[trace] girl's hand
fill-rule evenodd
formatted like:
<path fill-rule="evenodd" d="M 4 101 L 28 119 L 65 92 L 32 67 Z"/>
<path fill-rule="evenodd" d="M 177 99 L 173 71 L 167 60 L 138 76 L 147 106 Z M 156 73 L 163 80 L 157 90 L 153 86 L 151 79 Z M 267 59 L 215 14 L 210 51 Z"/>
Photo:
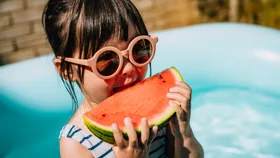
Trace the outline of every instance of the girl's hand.
<path fill-rule="evenodd" d="M 137 135 L 130 118 L 125 118 L 124 121 L 127 130 L 128 136 L 128 141 L 125 140 L 122 133 L 119 128 L 116 124 L 112 124 L 112 128 L 115 141 L 115 145 L 113 147 L 113 151 L 115 155 L 116 158 L 122 158 L 126 157 L 141 158 L 148 157 L 149 152 L 151 143 L 157 132 L 157 126 L 154 126 L 151 131 L 151 134 L 150 132 L 148 122 L 146 118 L 141 119 L 141 138 L 138 139 Z"/>
<path fill-rule="evenodd" d="M 190 137 L 190 128 L 189 121 L 190 123 L 191 105 L 191 88 L 186 83 L 181 81 L 177 81 L 176 84 L 177 86 L 171 88 L 169 93 L 167 93 L 167 98 L 171 99 L 169 103 L 176 111 L 176 117 L 175 117 L 169 122 L 172 134 L 173 134 L 175 138 L 186 138 Z M 174 102 L 177 101 L 178 103 Z M 179 103 L 180 105 L 177 104 Z"/>

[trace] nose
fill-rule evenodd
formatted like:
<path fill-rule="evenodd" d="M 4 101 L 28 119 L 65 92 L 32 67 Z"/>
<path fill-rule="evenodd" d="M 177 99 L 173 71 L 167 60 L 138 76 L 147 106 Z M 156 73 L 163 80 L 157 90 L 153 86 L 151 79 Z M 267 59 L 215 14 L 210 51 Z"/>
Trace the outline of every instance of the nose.
<path fill-rule="evenodd" d="M 129 50 L 127 49 L 122 51 L 121 52 L 121 53 L 123 57 L 128 59 L 129 57 L 128 58 L 129 52 Z"/>
<path fill-rule="evenodd" d="M 125 57 L 123 63 L 124 61 L 123 66 L 123 67 L 121 71 L 121 76 L 124 77 L 129 76 L 134 70 L 135 72 L 135 66 L 130 62 L 128 62 L 130 61 L 126 58 Z"/>

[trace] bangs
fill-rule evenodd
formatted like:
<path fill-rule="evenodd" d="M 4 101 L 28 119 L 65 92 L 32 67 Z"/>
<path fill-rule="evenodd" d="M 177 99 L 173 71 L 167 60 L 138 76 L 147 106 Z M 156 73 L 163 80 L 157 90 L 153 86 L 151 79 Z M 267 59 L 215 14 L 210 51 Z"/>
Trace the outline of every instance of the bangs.
<path fill-rule="evenodd" d="M 79 40 L 80 38 L 79 44 L 82 50 L 80 51 L 84 53 L 84 57 L 88 57 L 93 55 L 99 49 L 109 40 L 116 36 L 119 40 L 128 41 L 128 33 L 129 25 L 132 24 L 135 29 L 137 34 L 142 35 L 147 35 L 148 33 L 145 26 L 143 21 L 138 11 L 135 7 L 130 0 L 85 0 L 83 5 L 88 7 L 83 7 L 83 15 L 81 21 L 81 26 L 79 31 L 81 35 L 80 34 Z M 88 49 L 91 48 L 91 50 Z"/>

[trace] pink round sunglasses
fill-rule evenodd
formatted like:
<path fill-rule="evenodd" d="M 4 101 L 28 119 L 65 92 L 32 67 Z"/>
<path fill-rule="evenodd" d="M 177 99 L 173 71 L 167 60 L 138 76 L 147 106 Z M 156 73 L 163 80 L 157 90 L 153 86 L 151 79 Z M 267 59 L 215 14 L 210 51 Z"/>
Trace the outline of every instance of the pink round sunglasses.
<path fill-rule="evenodd" d="M 156 44 L 158 41 L 158 37 L 154 36 L 142 35 L 133 39 L 130 43 L 127 49 L 122 51 L 117 48 L 111 46 L 107 46 L 102 48 L 96 52 L 92 58 L 88 59 L 80 59 L 65 57 L 65 61 L 75 64 L 91 67 L 92 70 L 99 78 L 104 79 L 108 79 L 112 78 L 118 74 L 121 69 L 123 65 L 123 57 L 128 58 L 129 61 L 134 65 L 138 67 L 142 67 L 148 64 L 153 58 L 155 54 L 156 48 Z M 62 60 L 61 56 L 57 56 L 57 59 Z"/>

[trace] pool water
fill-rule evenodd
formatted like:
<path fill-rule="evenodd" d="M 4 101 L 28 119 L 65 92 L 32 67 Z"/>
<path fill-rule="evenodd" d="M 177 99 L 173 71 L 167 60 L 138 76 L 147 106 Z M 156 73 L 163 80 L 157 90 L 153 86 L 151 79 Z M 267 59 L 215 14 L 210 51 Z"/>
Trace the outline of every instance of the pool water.
<path fill-rule="evenodd" d="M 215 23 L 175 29 L 151 33 L 159 37 L 156 54 L 152 64 L 152 72 L 156 73 L 174 65 L 182 74 L 184 80 L 193 88 L 191 123 L 195 135 L 204 148 L 206 158 L 280 158 L 280 46 L 280 31 L 254 25 L 227 23 Z M 0 67 L 0 158 L 38 158 L 59 157 L 58 135 L 61 128 L 71 116 L 71 100 L 52 64 L 53 55 L 47 55 L 30 60 Z M 82 96 L 78 92 L 78 100 L 82 101 Z"/>
<path fill-rule="evenodd" d="M 205 90 L 197 91 L 192 104 L 196 106 L 192 112 L 192 122 L 191 124 L 196 135 L 199 139 L 204 148 L 206 157 L 213 158 L 219 157 L 236 158 L 248 158 L 252 157 L 257 158 L 276 158 L 280 156 L 280 114 L 280 97 L 276 95 L 267 93 L 260 91 L 234 87 L 224 87 L 220 88 L 216 88 Z"/>
<path fill-rule="evenodd" d="M 280 152 L 280 46 L 280 31 L 275 30 L 253 25 L 227 24 L 210 24 L 172 30 L 163 33 L 159 32 L 160 39 L 156 56 L 153 65 L 153 70 L 157 72 L 166 68 L 166 65 L 174 65 L 182 74 L 184 79 L 193 89 L 191 124 L 197 138 L 203 146 L 205 153 L 205 157 L 210 158 L 280 158 Z"/>

